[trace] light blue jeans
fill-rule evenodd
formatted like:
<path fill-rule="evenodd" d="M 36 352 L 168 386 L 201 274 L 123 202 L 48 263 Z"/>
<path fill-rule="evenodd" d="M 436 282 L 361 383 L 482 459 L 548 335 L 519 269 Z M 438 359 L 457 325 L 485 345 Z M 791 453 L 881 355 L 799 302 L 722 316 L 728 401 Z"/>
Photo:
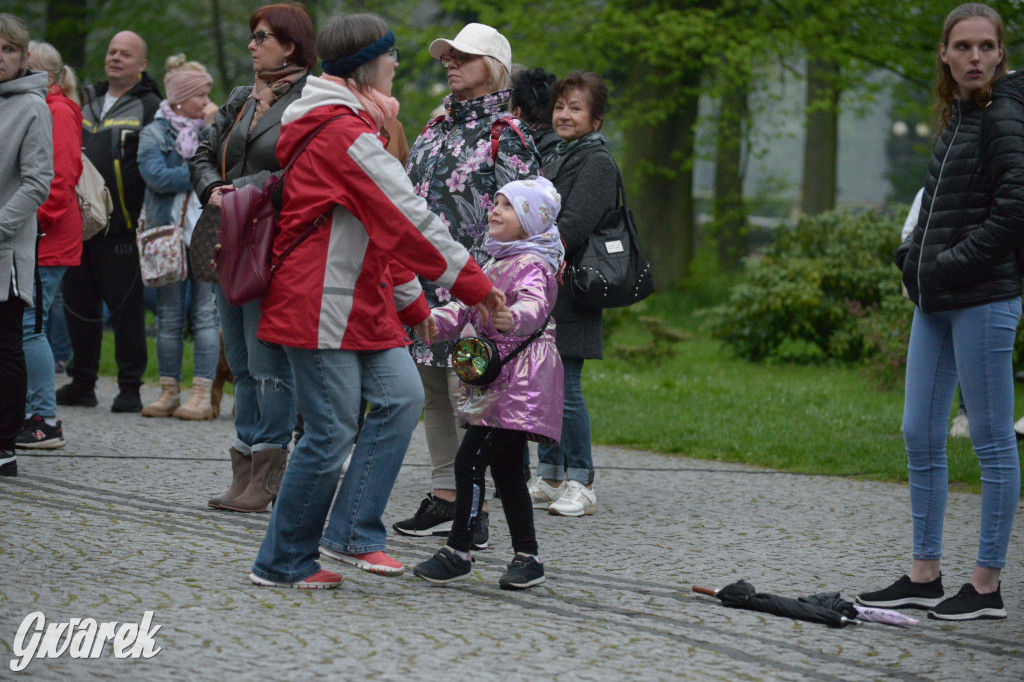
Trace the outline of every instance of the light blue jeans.
<path fill-rule="evenodd" d="M 23 317 L 24 354 L 27 372 L 27 391 L 25 409 L 26 415 L 36 415 L 46 418 L 56 417 L 55 375 L 54 358 L 46 332 L 47 319 L 62 279 L 67 268 L 63 266 L 40 266 L 39 270 L 42 299 L 40 308 L 26 308 Z M 42 327 L 39 333 L 35 332 L 37 312 L 42 315 Z M 39 303 L 40 299 L 37 295 L 35 300 Z"/>
<path fill-rule="evenodd" d="M 216 300 L 224 339 L 226 359 L 234 376 L 236 437 L 234 448 L 244 455 L 268 449 L 287 448 L 291 440 L 296 418 L 295 392 L 291 369 L 283 349 L 262 344 L 256 336 L 261 311 L 259 300 L 237 307 L 230 305 L 224 297 L 219 286 L 214 286 Z"/>
<path fill-rule="evenodd" d="M 191 315 L 193 338 L 194 377 L 209 379 L 214 379 L 219 358 L 219 319 L 212 284 L 195 280 L 190 273 L 186 281 L 157 288 L 159 331 L 156 344 L 159 375 L 182 380 L 182 359 L 184 348 L 184 329 L 186 317 L 186 290 L 191 286 Z"/>
<path fill-rule="evenodd" d="M 551 480 L 562 480 L 566 478 L 585 484 L 592 484 L 594 477 L 591 444 L 591 426 L 589 414 L 582 391 L 581 380 L 584 359 L 563 357 L 564 377 L 564 406 L 561 442 L 557 445 L 538 444 L 539 462 L 537 472 L 539 477 Z"/>
<path fill-rule="evenodd" d="M 319 571 L 318 544 L 348 555 L 386 550 L 386 530 L 381 519 L 422 409 L 424 393 L 413 359 L 406 348 L 369 352 L 285 348 L 301 390 L 297 399 L 306 430 L 290 457 L 266 533 L 252 570 L 258 576 L 280 582 L 298 582 Z M 360 431 L 357 424 L 361 396 L 372 406 Z M 350 464 L 338 490 L 341 467 L 356 440 Z M 328 529 L 323 526 L 330 510 Z"/>
<path fill-rule="evenodd" d="M 943 522 L 948 490 L 946 443 L 949 416 L 958 378 L 970 421 L 970 435 L 982 472 L 981 523 L 977 567 L 1003 568 L 1020 489 L 1020 468 L 1013 422 L 1014 401 L 1012 355 L 1017 325 L 1021 315 L 1021 300 L 1016 298 L 969 308 L 933 313 L 914 312 L 907 360 L 905 405 L 903 429 L 908 460 L 908 473 L 913 522 L 913 559 L 936 560 L 941 558 Z"/>

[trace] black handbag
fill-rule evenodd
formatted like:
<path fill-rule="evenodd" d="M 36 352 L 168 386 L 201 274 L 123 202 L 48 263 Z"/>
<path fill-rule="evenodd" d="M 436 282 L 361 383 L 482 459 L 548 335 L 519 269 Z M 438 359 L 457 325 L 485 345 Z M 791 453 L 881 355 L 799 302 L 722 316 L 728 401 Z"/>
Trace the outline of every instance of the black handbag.
<path fill-rule="evenodd" d="M 579 306 L 591 309 L 626 307 L 644 299 L 654 292 L 655 286 L 649 264 L 640 247 L 632 211 L 626 203 L 621 173 L 617 172 L 617 206 L 606 213 L 586 242 L 571 258 L 565 277 L 571 300 Z"/>
<path fill-rule="evenodd" d="M 458 340 L 453 348 L 452 359 L 454 371 L 463 382 L 474 385 L 486 385 L 494 381 L 500 373 L 502 368 L 523 350 L 531 342 L 542 334 L 547 327 L 550 314 L 540 328 L 531 334 L 510 353 L 505 358 L 501 358 L 496 345 L 492 340 L 485 337 L 465 337 Z"/>

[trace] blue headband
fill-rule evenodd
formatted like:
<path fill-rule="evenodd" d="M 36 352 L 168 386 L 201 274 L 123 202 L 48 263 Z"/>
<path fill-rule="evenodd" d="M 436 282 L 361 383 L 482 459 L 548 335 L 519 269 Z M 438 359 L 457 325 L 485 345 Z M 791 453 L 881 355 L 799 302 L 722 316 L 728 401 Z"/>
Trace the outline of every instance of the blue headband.
<path fill-rule="evenodd" d="M 328 74 L 339 77 L 347 77 L 357 68 L 388 52 L 396 44 L 396 37 L 390 29 L 381 38 L 365 46 L 355 53 L 338 59 L 332 62 L 321 61 L 323 71 Z"/>

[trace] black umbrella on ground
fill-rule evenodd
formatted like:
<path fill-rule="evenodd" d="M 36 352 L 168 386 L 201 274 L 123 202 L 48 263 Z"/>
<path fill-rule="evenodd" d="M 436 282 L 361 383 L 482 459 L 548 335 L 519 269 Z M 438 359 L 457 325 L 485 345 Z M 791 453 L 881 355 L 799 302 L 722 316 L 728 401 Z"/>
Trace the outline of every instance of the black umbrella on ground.
<path fill-rule="evenodd" d="M 856 624 L 856 611 L 851 603 L 839 598 L 838 593 L 825 593 L 798 599 L 757 592 L 752 585 L 742 579 L 717 590 L 705 587 L 693 586 L 692 591 L 716 597 L 727 607 L 758 611 L 805 621 L 820 623 L 839 628 Z"/>

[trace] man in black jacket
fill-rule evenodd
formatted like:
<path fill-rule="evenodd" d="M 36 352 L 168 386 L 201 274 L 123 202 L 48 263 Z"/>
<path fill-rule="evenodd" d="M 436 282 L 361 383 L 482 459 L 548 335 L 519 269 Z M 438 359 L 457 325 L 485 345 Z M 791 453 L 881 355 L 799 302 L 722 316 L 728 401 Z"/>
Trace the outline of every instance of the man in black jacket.
<path fill-rule="evenodd" d="M 102 302 L 107 305 L 113 330 L 120 392 L 111 405 L 114 412 L 140 412 L 142 408 L 139 390 L 147 363 L 144 298 L 135 235 L 146 186 L 136 165 L 140 130 L 152 121 L 162 99 L 158 84 L 146 74 L 146 43 L 132 31 L 122 31 L 111 38 L 105 61 L 107 81 L 87 88 L 83 114 L 83 152 L 102 174 L 111 193 L 115 207 L 107 230 L 85 242 L 80 265 L 67 271 L 62 285 L 67 323 L 74 353 L 66 371 L 73 381 L 57 390 L 57 402 L 62 405 L 95 406 L 97 402 L 94 390 L 98 371 L 102 338 Z"/>

